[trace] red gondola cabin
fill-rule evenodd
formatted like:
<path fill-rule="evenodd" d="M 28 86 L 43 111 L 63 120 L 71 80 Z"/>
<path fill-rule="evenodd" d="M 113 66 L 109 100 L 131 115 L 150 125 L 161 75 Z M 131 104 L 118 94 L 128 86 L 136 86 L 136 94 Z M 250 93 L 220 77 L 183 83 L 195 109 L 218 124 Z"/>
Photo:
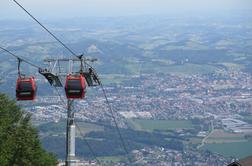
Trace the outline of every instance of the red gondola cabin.
<path fill-rule="evenodd" d="M 16 99 L 19 100 L 34 100 L 35 98 L 37 89 L 34 77 L 30 76 L 32 77 L 24 78 L 26 77 L 20 77 L 17 79 L 16 88 Z"/>
<path fill-rule="evenodd" d="M 65 88 L 66 97 L 69 99 L 79 99 L 84 98 L 85 94 L 86 85 L 85 78 L 81 75 L 68 75 L 66 79 Z"/>

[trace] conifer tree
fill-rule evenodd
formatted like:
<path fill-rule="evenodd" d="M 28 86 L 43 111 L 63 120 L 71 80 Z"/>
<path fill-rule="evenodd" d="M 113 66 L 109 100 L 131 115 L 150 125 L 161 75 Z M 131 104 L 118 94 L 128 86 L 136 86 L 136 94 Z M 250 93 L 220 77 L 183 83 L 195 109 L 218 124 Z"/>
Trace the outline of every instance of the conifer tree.
<path fill-rule="evenodd" d="M 17 106 L 15 101 L 11 100 L 4 94 L 0 94 L 0 166 L 55 166 L 57 161 L 54 155 L 43 150 L 39 139 L 37 130 L 32 126 L 31 121 L 31 115 L 24 112 Z"/>

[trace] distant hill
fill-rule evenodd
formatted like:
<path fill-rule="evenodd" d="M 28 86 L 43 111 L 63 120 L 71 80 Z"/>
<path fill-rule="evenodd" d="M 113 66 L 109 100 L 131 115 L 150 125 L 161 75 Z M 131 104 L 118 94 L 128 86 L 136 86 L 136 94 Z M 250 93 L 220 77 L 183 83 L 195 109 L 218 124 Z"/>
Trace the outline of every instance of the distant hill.
<path fill-rule="evenodd" d="M 193 74 L 205 74 L 212 73 L 219 70 L 241 70 L 247 72 L 252 73 L 251 64 L 252 53 L 251 40 L 250 40 L 252 25 L 250 21 L 251 17 L 243 12 L 234 13 L 233 19 L 224 15 L 212 16 L 201 16 L 189 17 L 185 16 L 169 17 L 149 17 L 145 16 L 134 18 L 114 18 L 87 18 L 79 19 L 50 21 L 46 23 L 49 28 L 72 49 L 79 54 L 84 53 L 99 60 L 95 65 L 99 74 L 103 74 L 105 80 L 110 77 L 105 75 L 112 75 L 119 74 L 123 76 L 128 76 L 152 73 Z M 0 33 L 1 37 L 0 42 L 1 46 L 7 47 L 15 53 L 28 59 L 41 66 L 46 67 L 43 63 L 44 57 L 50 57 L 71 56 L 68 52 L 45 32 L 39 27 L 35 26 L 30 22 L 23 22 L 11 20 L 7 21 L 0 21 L 4 26 L 0 28 Z M 7 92 L 5 86 L 14 84 L 16 77 L 17 64 L 16 60 L 1 52 L 0 53 L 0 74 L 3 78 L 3 92 Z M 37 73 L 36 69 L 29 66 L 22 66 L 22 69 L 27 75 Z"/>

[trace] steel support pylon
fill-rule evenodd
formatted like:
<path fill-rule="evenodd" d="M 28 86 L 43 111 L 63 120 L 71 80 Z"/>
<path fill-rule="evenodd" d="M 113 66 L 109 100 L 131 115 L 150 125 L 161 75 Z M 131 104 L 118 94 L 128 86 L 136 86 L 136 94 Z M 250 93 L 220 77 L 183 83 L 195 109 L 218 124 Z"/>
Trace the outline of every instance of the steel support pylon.
<path fill-rule="evenodd" d="M 73 104 L 73 100 L 68 99 L 67 102 L 67 125 L 66 142 L 66 166 L 76 166 L 75 149 L 75 132 L 74 115 L 74 111 L 72 109 Z"/>

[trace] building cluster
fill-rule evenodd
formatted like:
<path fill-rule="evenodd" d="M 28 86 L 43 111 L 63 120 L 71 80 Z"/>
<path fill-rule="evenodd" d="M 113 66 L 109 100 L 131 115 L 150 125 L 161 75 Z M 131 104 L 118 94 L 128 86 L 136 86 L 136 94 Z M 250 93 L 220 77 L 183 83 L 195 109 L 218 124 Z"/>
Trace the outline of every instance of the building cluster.
<path fill-rule="evenodd" d="M 148 147 L 139 150 L 135 150 L 131 152 L 132 157 L 133 165 L 140 166 L 154 166 L 152 165 L 159 166 L 179 166 L 198 165 L 202 166 L 215 165 L 222 166 L 227 165 L 234 159 L 230 158 L 224 158 L 223 156 L 216 154 L 210 153 L 207 151 L 198 151 L 191 149 L 186 149 L 182 151 L 177 151 L 160 147 L 146 148 Z"/>
<path fill-rule="evenodd" d="M 209 118 L 218 119 L 223 116 L 245 114 L 252 114 L 252 80 L 251 75 L 243 72 L 233 72 L 223 71 L 215 74 L 200 75 L 182 76 L 165 74 L 143 75 L 131 79 L 120 84 L 110 85 L 105 88 L 109 101 L 119 120 L 122 126 L 126 126 L 122 118 L 166 119 L 178 119 Z M 74 105 L 75 117 L 80 120 L 94 122 L 111 122 L 112 118 L 111 113 L 101 90 L 98 86 L 97 88 L 92 89 L 92 94 L 87 93 L 85 100 L 77 100 Z M 55 97 L 43 96 L 45 97 L 39 97 L 33 106 L 27 106 L 27 110 L 31 112 L 36 120 L 57 121 L 62 118 L 66 118 L 66 106 L 55 92 Z M 222 125 L 226 125 L 226 121 L 221 121 Z M 244 126 L 247 128 L 250 126 Z"/>

